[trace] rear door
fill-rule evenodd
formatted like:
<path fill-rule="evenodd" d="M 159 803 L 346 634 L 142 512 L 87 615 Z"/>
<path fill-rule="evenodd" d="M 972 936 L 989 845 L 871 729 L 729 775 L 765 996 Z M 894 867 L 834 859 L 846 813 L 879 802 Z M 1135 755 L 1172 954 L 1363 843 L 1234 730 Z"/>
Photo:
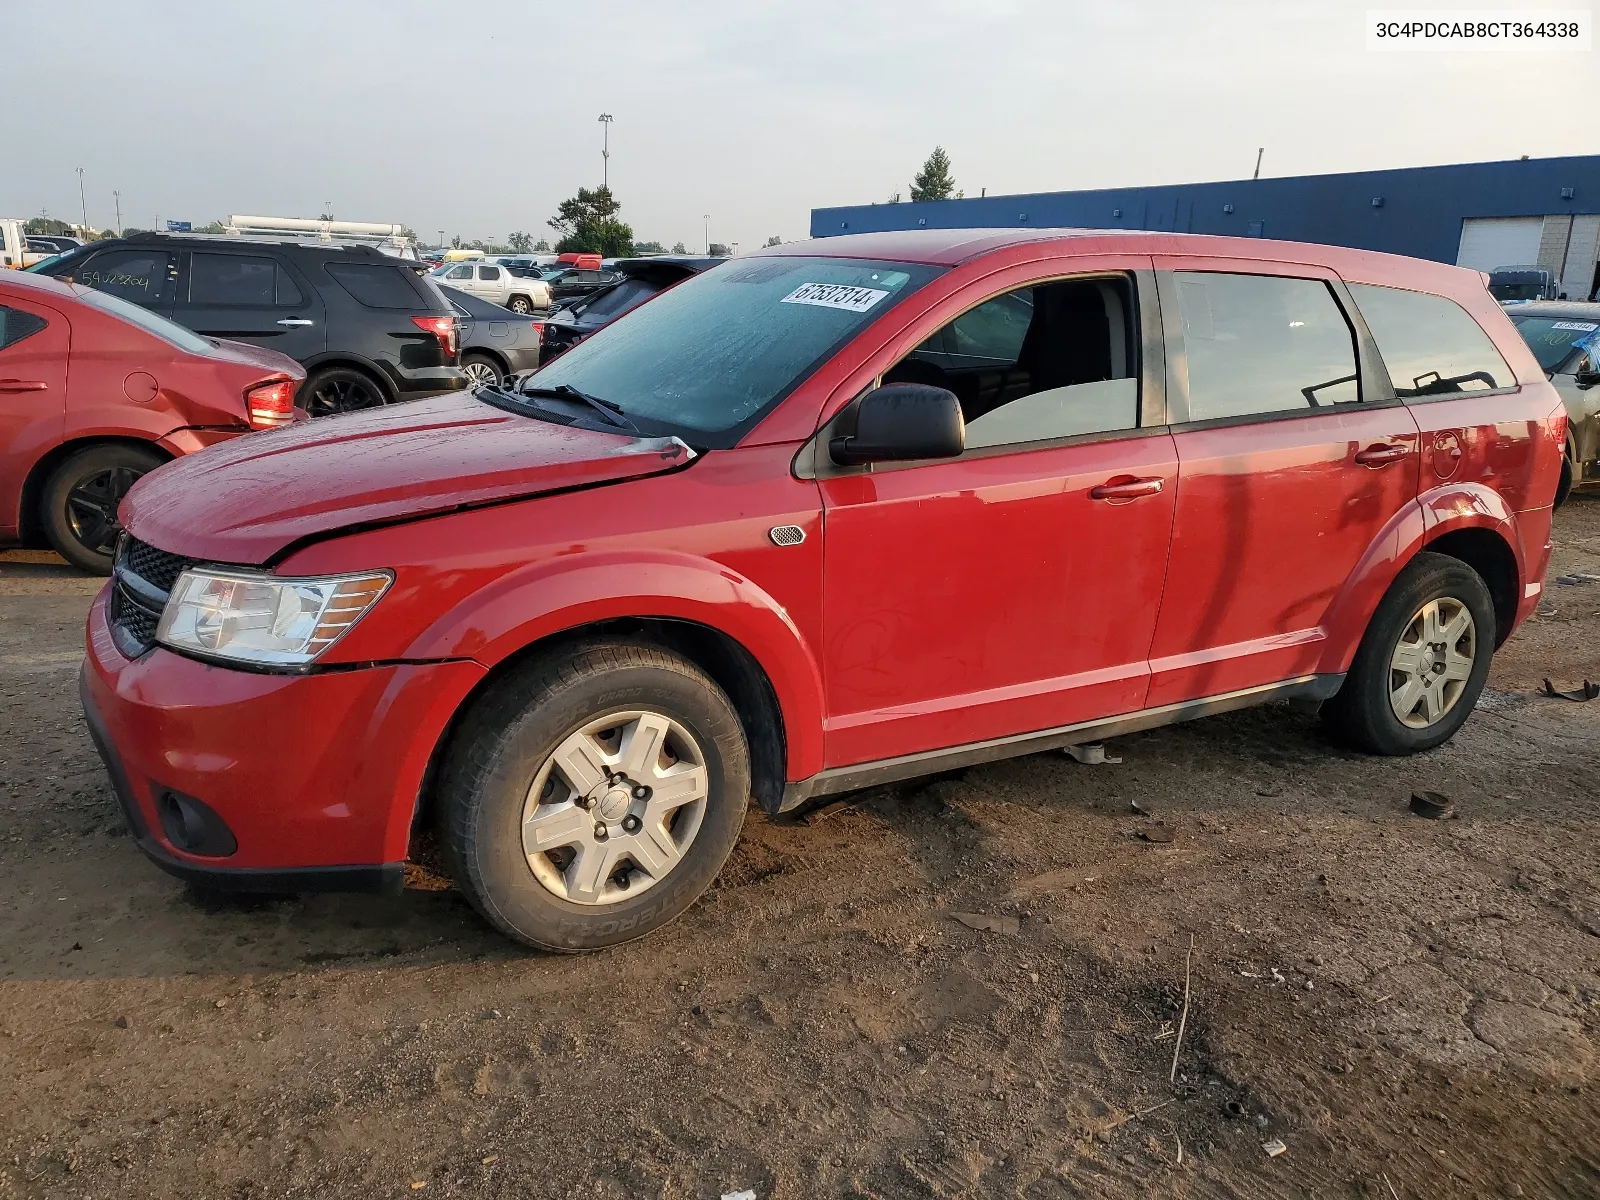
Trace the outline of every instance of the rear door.
<path fill-rule="evenodd" d="M 1417 495 L 1420 431 L 1408 408 L 1393 395 L 1360 322 L 1347 311 L 1348 295 L 1334 273 L 1294 264 L 1274 275 L 1260 262 L 1156 257 L 1169 361 L 1168 395 L 1179 462 L 1176 512 L 1168 581 L 1151 653 L 1151 707 L 1214 696 L 1307 676 L 1316 671 L 1327 637 L 1322 623 L 1336 595 L 1390 519 Z"/>
<path fill-rule="evenodd" d="M 68 278 L 72 281 L 107 293 L 170 317 L 177 289 L 178 256 L 175 251 L 161 247 L 121 246 L 91 254 L 79 263 Z"/>
<path fill-rule="evenodd" d="M 184 268 L 179 278 L 179 297 L 172 314 L 176 321 L 205 336 L 236 340 L 269 347 L 304 362 L 321 353 L 327 343 L 324 306 L 318 293 L 284 260 L 269 253 L 195 250 L 186 252 Z"/>
<path fill-rule="evenodd" d="M 476 294 L 489 301 L 499 303 L 505 298 L 507 290 L 507 269 L 495 264 L 478 264 L 476 270 Z"/>
<path fill-rule="evenodd" d="M 71 335 L 70 323 L 61 310 L 42 304 L 19 289 L 0 293 L 0 482 L 0 537 L 9 539 L 17 534 L 21 484 L 38 458 L 59 444 L 63 438 Z"/>

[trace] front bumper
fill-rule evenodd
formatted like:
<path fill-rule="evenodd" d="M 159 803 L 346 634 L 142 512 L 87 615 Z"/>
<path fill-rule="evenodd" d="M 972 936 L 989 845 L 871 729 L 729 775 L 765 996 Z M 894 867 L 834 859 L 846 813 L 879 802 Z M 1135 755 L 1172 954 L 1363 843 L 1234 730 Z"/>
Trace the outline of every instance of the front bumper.
<path fill-rule="evenodd" d="M 398 888 L 416 806 L 428 763 L 454 712 L 485 672 L 479 664 L 463 661 L 385 665 L 293 675 L 257 673 L 209 665 L 157 647 L 136 659 L 126 658 L 112 641 L 103 592 L 91 610 L 80 692 L 88 724 L 139 847 L 161 867 L 178 876 L 254 891 L 386 890 Z M 237 847 L 224 855 L 190 854 L 175 843 L 158 807 L 167 792 L 197 800 L 224 822 Z"/>

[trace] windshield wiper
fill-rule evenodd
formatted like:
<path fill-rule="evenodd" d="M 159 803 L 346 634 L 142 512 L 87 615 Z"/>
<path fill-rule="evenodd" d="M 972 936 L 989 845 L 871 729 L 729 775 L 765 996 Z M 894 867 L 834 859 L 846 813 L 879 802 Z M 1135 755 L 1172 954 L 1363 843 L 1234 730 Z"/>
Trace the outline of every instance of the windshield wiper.
<path fill-rule="evenodd" d="M 545 387 L 523 387 L 516 395 L 536 397 L 540 396 L 577 401 L 588 405 L 600 414 L 609 423 L 634 433 L 640 432 L 637 427 L 615 403 L 589 394 L 566 384 Z"/>

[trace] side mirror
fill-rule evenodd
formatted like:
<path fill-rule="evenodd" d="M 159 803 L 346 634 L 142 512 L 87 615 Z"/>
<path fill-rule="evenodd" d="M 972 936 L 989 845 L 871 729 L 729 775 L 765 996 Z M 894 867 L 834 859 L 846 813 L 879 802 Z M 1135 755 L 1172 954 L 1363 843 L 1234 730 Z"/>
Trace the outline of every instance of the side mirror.
<path fill-rule="evenodd" d="M 944 388 L 919 384 L 889 384 L 867 393 L 856 407 L 855 435 L 833 437 L 828 451 L 835 462 L 848 465 L 885 461 L 898 461 L 957 457 L 964 451 L 964 421 L 958 397 Z"/>
<path fill-rule="evenodd" d="M 1576 386 L 1581 389 L 1587 389 L 1600 384 L 1600 370 L 1588 369 L 1590 370 L 1579 370 L 1574 377 Z"/>

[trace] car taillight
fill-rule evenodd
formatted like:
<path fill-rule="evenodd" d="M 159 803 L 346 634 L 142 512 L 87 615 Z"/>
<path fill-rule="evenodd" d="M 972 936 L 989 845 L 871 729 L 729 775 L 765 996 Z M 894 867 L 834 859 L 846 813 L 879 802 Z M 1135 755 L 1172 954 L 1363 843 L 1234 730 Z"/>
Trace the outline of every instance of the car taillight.
<path fill-rule="evenodd" d="M 539 342 L 542 344 L 544 337 L 545 323 L 541 321 L 535 321 L 530 323 L 534 331 Z"/>
<path fill-rule="evenodd" d="M 245 394 L 250 423 L 253 428 L 260 429 L 274 428 L 289 424 L 293 420 L 296 385 L 293 380 L 281 379 L 267 382 L 248 389 Z"/>
<path fill-rule="evenodd" d="M 447 356 L 452 357 L 456 356 L 458 347 L 458 334 L 455 316 L 415 316 L 411 319 L 417 327 L 435 336 Z"/>

